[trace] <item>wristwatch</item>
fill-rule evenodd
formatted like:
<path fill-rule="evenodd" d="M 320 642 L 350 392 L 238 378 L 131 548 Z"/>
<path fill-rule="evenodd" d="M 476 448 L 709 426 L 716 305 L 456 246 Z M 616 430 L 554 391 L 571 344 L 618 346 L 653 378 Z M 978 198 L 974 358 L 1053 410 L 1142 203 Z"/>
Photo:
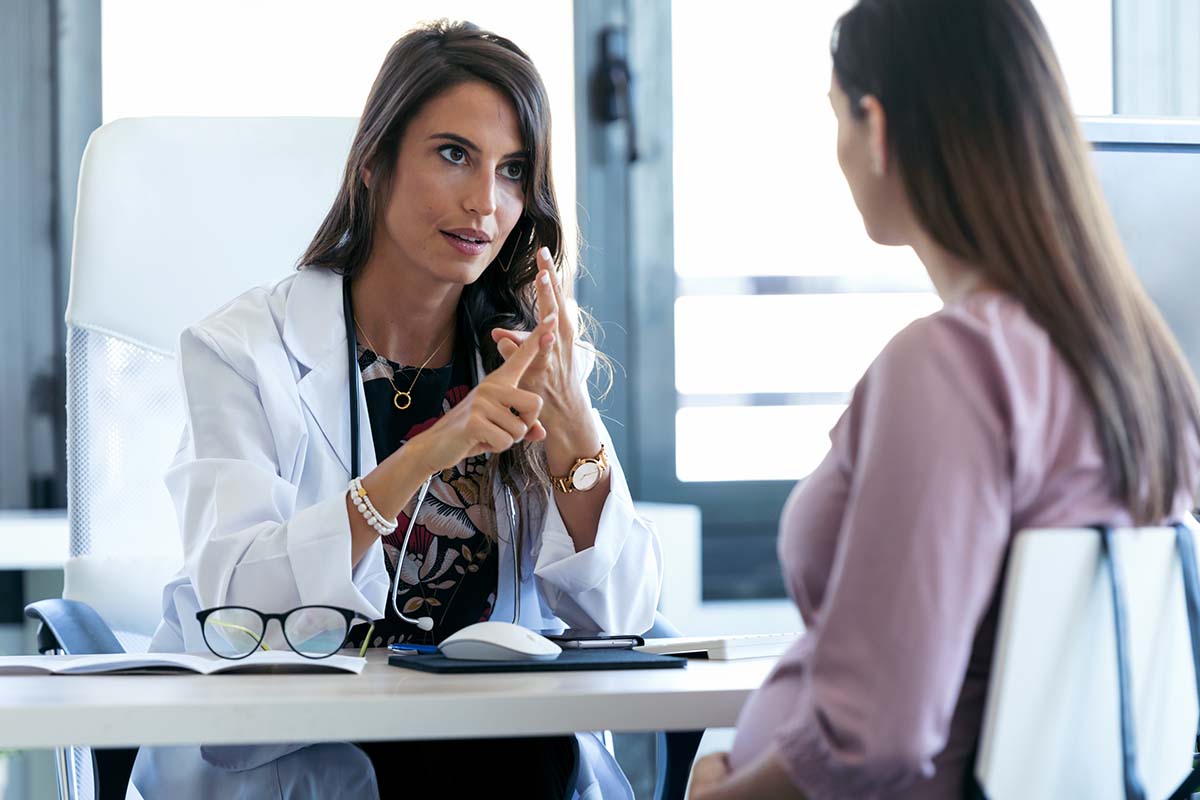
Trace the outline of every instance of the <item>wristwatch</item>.
<path fill-rule="evenodd" d="M 583 492 L 589 491 L 598 485 L 608 470 L 608 463 L 605 449 L 602 444 L 599 453 L 594 457 L 579 458 L 565 477 L 552 477 L 551 481 L 555 488 L 564 493 Z"/>

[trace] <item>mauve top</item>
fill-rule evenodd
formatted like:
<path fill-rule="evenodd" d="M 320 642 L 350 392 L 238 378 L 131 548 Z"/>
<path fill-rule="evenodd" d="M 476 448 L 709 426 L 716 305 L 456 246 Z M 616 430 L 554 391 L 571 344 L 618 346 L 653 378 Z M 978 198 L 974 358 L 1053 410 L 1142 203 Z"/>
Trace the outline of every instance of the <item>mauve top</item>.
<path fill-rule="evenodd" d="M 794 490 L 783 511 L 778 551 L 788 589 L 809 628 L 743 709 L 730 759 L 735 771 L 752 763 L 765 751 L 777 747 L 795 784 L 807 798 L 960 798 L 980 729 L 998 613 L 997 589 L 1010 538 L 1022 528 L 1085 526 L 1101 522 L 1128 526 L 1131 516 L 1114 495 L 1090 409 L 1075 378 L 1042 329 L 1013 298 L 1001 293 L 984 291 L 911 324 L 889 343 L 855 388 L 850 406 L 831 432 L 831 451 L 812 475 Z M 1191 507 L 1191 492 L 1181 489 L 1173 518 L 1184 519 Z"/>

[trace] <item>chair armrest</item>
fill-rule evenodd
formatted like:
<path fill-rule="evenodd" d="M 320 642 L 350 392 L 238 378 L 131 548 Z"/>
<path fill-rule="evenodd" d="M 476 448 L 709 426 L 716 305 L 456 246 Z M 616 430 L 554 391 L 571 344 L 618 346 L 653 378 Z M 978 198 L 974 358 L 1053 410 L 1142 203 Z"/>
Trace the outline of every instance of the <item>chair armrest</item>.
<path fill-rule="evenodd" d="M 125 652 L 110 628 L 94 609 L 82 602 L 57 598 L 38 601 L 25 606 L 25 616 L 39 621 L 38 648 L 41 653 L 57 650 L 70 654 L 96 654 Z"/>

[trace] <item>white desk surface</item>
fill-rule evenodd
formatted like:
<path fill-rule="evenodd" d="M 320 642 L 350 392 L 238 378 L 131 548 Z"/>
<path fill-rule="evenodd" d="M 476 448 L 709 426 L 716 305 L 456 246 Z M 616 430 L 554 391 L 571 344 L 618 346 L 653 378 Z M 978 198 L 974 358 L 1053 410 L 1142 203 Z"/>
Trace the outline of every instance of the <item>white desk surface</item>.
<path fill-rule="evenodd" d="M 18 511 L 2 510 L 0 514 L 0 570 L 61 569 L 68 556 L 68 524 L 64 510 L 37 511 Z"/>
<path fill-rule="evenodd" d="M 591 730 L 638 731 L 698 729 L 733 726 L 743 704 L 776 662 L 773 658 L 726 662 L 689 660 L 685 669 L 452 675 L 437 675 L 388 666 L 384 651 L 372 651 L 362 674 L 26 676 L 0 676 L 0 748 L 46 748 L 69 745 L 110 746 L 388 740 L 542 735 Z"/>

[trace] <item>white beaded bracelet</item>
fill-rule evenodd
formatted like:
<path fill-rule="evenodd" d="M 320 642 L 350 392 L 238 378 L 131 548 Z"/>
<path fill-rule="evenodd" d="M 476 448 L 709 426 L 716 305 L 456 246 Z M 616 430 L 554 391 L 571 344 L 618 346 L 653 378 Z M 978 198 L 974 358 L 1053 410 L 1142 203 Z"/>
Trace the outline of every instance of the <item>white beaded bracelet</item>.
<path fill-rule="evenodd" d="M 349 489 L 352 501 L 367 523 L 381 536 L 392 533 L 398 526 L 398 521 L 388 520 L 382 516 L 372 504 L 359 478 L 355 478 L 351 482 Z"/>
<path fill-rule="evenodd" d="M 359 512 L 370 526 L 381 536 L 394 532 L 398 526 L 398 520 L 388 520 L 377 511 L 370 500 L 360 478 L 356 477 L 350 481 L 348 489 L 350 498 Z"/>

